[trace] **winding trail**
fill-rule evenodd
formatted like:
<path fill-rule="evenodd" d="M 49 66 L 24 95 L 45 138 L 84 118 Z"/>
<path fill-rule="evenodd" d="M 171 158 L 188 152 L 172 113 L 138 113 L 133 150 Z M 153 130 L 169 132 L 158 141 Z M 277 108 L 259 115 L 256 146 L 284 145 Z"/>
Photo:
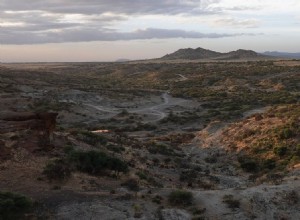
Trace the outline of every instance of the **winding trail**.
<path fill-rule="evenodd" d="M 149 120 L 147 121 L 155 122 L 160 120 L 166 117 L 167 113 L 163 110 L 167 107 L 173 105 L 179 104 L 187 100 L 171 100 L 172 98 L 173 97 L 168 94 L 168 92 L 164 92 L 161 96 L 162 100 L 163 98 L 163 103 L 156 105 L 148 107 L 135 110 L 126 110 L 130 113 L 134 113 L 157 116 L 157 118 Z M 99 111 L 105 112 L 113 114 L 117 114 L 121 112 L 122 109 L 117 108 L 107 107 L 100 105 L 87 104 L 89 103 L 85 104 L 84 105 L 95 109 Z"/>
<path fill-rule="evenodd" d="M 160 91 L 164 93 L 162 93 L 161 98 L 163 99 L 163 103 L 149 107 L 139 109 L 135 110 L 126 110 L 130 113 L 136 113 L 148 115 L 153 115 L 158 117 L 155 119 L 147 120 L 150 122 L 155 122 L 161 120 L 166 117 L 167 117 L 167 113 L 163 110 L 168 106 L 170 106 L 178 104 L 187 101 L 183 99 L 177 100 L 167 93 L 170 91 Z M 105 112 L 113 114 L 117 114 L 121 112 L 123 109 L 117 108 L 107 107 L 100 105 L 95 105 L 88 103 L 86 104 L 82 104 L 84 105 L 95 109 L 99 111 Z M 188 78 L 181 74 L 176 74 L 182 78 L 178 80 L 180 81 L 184 81 L 188 79 Z"/>
<path fill-rule="evenodd" d="M 141 113 L 150 115 L 154 115 L 158 116 L 158 118 L 150 121 L 152 121 L 152 122 L 161 120 L 162 119 L 166 117 L 166 113 L 159 109 L 169 104 L 171 96 L 166 92 L 162 94 L 163 103 L 161 104 L 150 107 L 145 108 L 133 111 L 130 112 L 135 113 Z"/>

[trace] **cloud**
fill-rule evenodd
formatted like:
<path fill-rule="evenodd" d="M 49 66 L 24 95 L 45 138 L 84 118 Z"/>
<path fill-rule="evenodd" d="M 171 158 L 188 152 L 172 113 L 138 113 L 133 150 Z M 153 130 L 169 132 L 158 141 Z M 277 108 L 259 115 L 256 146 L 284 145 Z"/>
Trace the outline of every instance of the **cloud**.
<path fill-rule="evenodd" d="M 153 0 L 149 1 L 143 0 L 96 0 L 21 0 L 1 0 L 0 7 L 3 11 L 31 11 L 32 9 L 50 12 L 51 13 L 69 13 L 92 14 L 99 14 L 107 12 L 118 13 L 131 14 L 178 14 L 182 13 L 187 14 L 202 11 L 200 10 L 206 11 L 209 5 L 216 3 L 221 1 L 219 0 L 167 0 L 163 1 L 159 0 Z"/>
<path fill-rule="evenodd" d="M 0 43 L 5 44 L 28 44 L 47 43 L 70 42 L 107 41 L 143 39 L 151 39 L 155 38 L 159 39 L 174 38 L 209 38 L 224 37 L 228 35 L 224 34 L 207 34 L 193 31 L 158 29 L 142 26 L 137 31 L 132 31 L 122 32 L 114 26 L 123 21 L 127 21 L 129 17 L 138 19 L 139 16 L 148 15 L 167 15 L 171 16 L 180 15 L 192 15 L 196 16 L 215 13 L 209 6 L 221 0 L 167 0 L 163 1 L 159 0 L 153 0 L 149 1 L 141 0 L 61 0 L 1 0 L 0 5 Z"/>
<path fill-rule="evenodd" d="M 230 26 L 240 28 L 254 28 L 259 27 L 260 21 L 256 19 L 242 19 L 228 18 L 223 18 L 219 19 L 215 19 L 212 23 L 216 26 Z"/>
<path fill-rule="evenodd" d="M 183 27 L 178 29 L 174 27 L 166 29 L 164 26 L 157 25 L 157 28 L 150 28 L 156 24 L 150 23 L 139 23 L 141 17 L 145 15 L 159 15 L 168 16 L 174 18 L 181 17 L 185 17 L 193 18 L 206 15 L 214 15 L 223 14 L 222 9 L 215 6 L 223 0 L 153 0 L 149 1 L 143 0 L 56 0 L 0 0 L 0 44 L 32 44 L 53 43 L 76 42 L 128 40 L 145 39 L 191 38 L 217 38 L 235 36 L 235 34 L 205 33 L 201 31 L 190 31 L 194 28 L 187 30 Z M 259 23 L 255 20 L 251 19 L 238 21 L 233 19 L 228 18 L 215 20 L 213 25 L 222 26 L 247 27 L 254 27 Z M 130 21 L 135 20 L 138 25 L 134 27 L 130 27 Z M 123 22 L 128 22 L 127 29 L 122 26 Z"/>
<path fill-rule="evenodd" d="M 62 31 L 57 31 L 39 32 L 33 35 L 29 32 L 16 30 L 12 31 L 0 32 L 0 38 L 2 39 L 2 43 L 7 44 L 31 44 L 52 43 L 75 42 L 105 41 L 132 40 L 160 39 L 179 38 L 189 38 L 193 39 L 210 38 L 216 38 L 229 37 L 241 35 L 245 34 L 225 34 L 211 33 L 207 34 L 194 31 L 188 31 L 172 29 L 158 29 L 154 28 L 140 29 L 130 32 L 120 32 L 108 29 L 103 29 L 99 30 L 88 28 L 84 30 L 76 29 L 69 29 Z"/>

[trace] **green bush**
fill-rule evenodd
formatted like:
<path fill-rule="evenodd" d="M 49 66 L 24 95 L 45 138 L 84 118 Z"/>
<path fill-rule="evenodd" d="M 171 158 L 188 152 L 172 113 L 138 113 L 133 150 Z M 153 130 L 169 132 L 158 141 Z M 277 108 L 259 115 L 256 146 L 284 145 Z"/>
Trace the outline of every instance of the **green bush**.
<path fill-rule="evenodd" d="M 193 202 L 193 196 L 191 192 L 180 190 L 176 190 L 171 192 L 168 197 L 168 200 L 171 205 L 179 205 L 184 206 L 191 205 Z"/>
<path fill-rule="evenodd" d="M 257 162 L 252 159 L 244 157 L 240 157 L 242 158 L 238 158 L 238 160 L 242 169 L 247 172 L 255 172 L 259 170 L 259 166 Z"/>
<path fill-rule="evenodd" d="M 276 166 L 276 161 L 273 159 L 265 159 L 267 160 L 263 161 L 263 166 L 262 164 L 263 168 L 270 169 L 270 170 L 275 168 Z"/>
<path fill-rule="evenodd" d="M 284 156 L 285 155 L 287 151 L 287 147 L 283 146 L 281 147 L 275 147 L 273 150 L 274 154 L 280 157 Z"/>
<path fill-rule="evenodd" d="M 300 156 L 295 156 L 297 155 L 293 156 L 292 156 L 289 162 L 292 166 L 293 165 L 296 164 L 300 162 Z"/>
<path fill-rule="evenodd" d="M 28 198 L 22 195 L 17 194 L 9 192 L 0 192 L 0 219 L 7 220 L 23 219 L 23 215 L 28 212 L 32 209 L 33 205 L 32 201 Z"/>
<path fill-rule="evenodd" d="M 136 174 L 139 178 L 143 180 L 147 180 L 148 179 L 148 175 L 144 172 L 143 171 L 140 171 L 136 172 Z"/>
<path fill-rule="evenodd" d="M 281 139 L 288 139 L 294 136 L 294 134 L 293 130 L 292 130 L 289 128 L 284 128 L 278 133 L 278 137 Z"/>
<path fill-rule="evenodd" d="M 299 143 L 296 147 L 295 151 L 295 155 L 300 157 L 300 145 Z"/>
<path fill-rule="evenodd" d="M 64 180 L 70 177 L 71 173 L 71 165 L 64 160 L 62 159 L 56 159 L 56 160 L 49 162 L 45 167 L 43 171 L 43 172 L 49 180 Z"/>
<path fill-rule="evenodd" d="M 99 174 L 105 170 L 107 169 L 112 170 L 118 172 L 127 172 L 128 170 L 128 165 L 123 161 L 117 158 L 108 156 L 104 152 L 92 151 L 82 152 L 84 151 L 72 151 L 69 155 L 69 161 L 74 164 L 76 168 L 80 171 L 85 172 L 92 174 Z"/>

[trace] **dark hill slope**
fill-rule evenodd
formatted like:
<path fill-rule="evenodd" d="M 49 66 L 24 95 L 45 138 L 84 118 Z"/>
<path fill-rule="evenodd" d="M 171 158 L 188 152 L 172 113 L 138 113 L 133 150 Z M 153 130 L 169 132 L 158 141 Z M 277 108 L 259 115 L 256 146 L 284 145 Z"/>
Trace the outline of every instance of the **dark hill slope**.
<path fill-rule="evenodd" d="M 217 52 L 209 50 L 204 49 L 199 47 L 199 48 L 194 49 L 190 48 L 184 49 L 180 49 L 173 53 L 165 55 L 162 59 L 172 60 L 175 59 L 188 59 L 192 60 L 199 59 L 209 59 L 217 57 L 222 55 L 222 53 Z"/>
<path fill-rule="evenodd" d="M 233 51 L 226 53 L 222 53 L 209 50 L 201 48 L 191 49 L 193 48 L 188 48 L 186 49 L 180 49 L 173 53 L 165 55 L 160 59 L 167 60 L 175 60 L 179 59 L 192 60 L 205 59 L 222 60 L 226 60 L 247 59 L 252 59 L 267 58 L 269 57 L 255 52 L 256 51 L 239 49 L 240 50 Z"/>

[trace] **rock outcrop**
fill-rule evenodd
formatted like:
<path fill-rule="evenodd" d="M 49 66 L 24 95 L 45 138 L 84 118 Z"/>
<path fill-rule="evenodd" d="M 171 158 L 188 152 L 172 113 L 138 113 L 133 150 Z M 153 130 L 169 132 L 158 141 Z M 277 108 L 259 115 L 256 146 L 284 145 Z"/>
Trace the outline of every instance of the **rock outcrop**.
<path fill-rule="evenodd" d="M 26 112 L 22 113 L 12 112 L 0 112 L 0 159 L 7 159 L 13 149 L 18 147 L 22 147 L 32 152 L 41 149 L 50 145 L 56 124 L 56 118 L 59 113 L 50 113 L 46 112 L 42 113 L 36 113 Z"/>
<path fill-rule="evenodd" d="M 4 115 L 0 115 L 0 119 L 1 123 L 0 128 L 0 134 L 9 132 L 14 131 L 29 129 L 32 130 L 37 130 L 45 132 L 46 136 L 47 136 L 51 135 L 56 125 L 56 118 L 58 114 L 59 113 L 11 113 Z"/>

